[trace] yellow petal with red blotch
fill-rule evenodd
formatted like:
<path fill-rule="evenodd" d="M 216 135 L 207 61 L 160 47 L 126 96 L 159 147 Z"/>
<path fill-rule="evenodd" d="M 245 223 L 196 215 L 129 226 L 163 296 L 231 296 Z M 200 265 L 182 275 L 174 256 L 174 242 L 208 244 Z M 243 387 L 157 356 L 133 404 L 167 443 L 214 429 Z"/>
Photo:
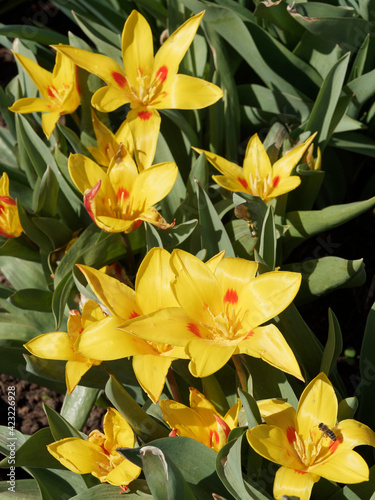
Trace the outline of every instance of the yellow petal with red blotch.
<path fill-rule="evenodd" d="M 51 106 L 48 101 L 41 98 L 21 98 L 14 103 L 9 109 L 11 111 L 16 113 L 25 114 L 35 112 L 51 112 Z"/>
<path fill-rule="evenodd" d="M 135 210 L 139 210 L 141 206 L 143 211 L 151 207 L 163 199 L 171 190 L 177 178 L 178 172 L 177 165 L 173 162 L 165 162 L 150 167 L 140 172 L 134 182 L 132 193 L 132 203 Z"/>
<path fill-rule="evenodd" d="M 150 78 L 153 68 L 154 60 L 153 37 L 150 26 L 144 17 L 138 11 L 133 10 L 127 19 L 124 26 L 122 34 L 122 48 L 123 62 L 126 72 L 126 76 L 128 80 L 135 88 L 139 88 L 139 78 L 146 77 Z M 152 83 L 149 79 L 148 84 Z"/>
<path fill-rule="evenodd" d="M 153 402 L 157 404 L 165 384 L 166 377 L 169 369 L 172 362 L 173 358 L 167 356 L 155 355 L 152 354 L 148 355 L 139 355 L 133 357 L 133 369 L 138 381 L 142 388 L 148 395 Z"/>
<path fill-rule="evenodd" d="M 140 475 L 142 469 L 137 466 L 128 460 L 124 458 L 124 461 L 122 462 L 116 467 L 110 471 L 106 477 L 105 481 L 112 485 L 119 486 L 126 486 Z"/>
<path fill-rule="evenodd" d="M 124 70 L 115 60 L 108 56 L 88 51 L 67 45 L 60 44 L 51 46 L 57 51 L 65 55 L 69 58 L 76 64 L 90 73 L 97 75 L 109 85 L 113 86 L 121 90 L 127 87 Z"/>
<path fill-rule="evenodd" d="M 180 403 L 170 400 L 161 400 L 159 404 L 164 418 L 171 429 L 177 429 L 177 435 L 189 437 L 202 443 L 210 447 L 210 438 L 209 433 L 204 424 L 199 414 L 194 410 Z"/>
<path fill-rule="evenodd" d="M 162 45 L 155 56 L 154 70 L 151 81 L 153 81 L 160 68 L 165 67 L 168 69 L 168 73 L 166 77 L 166 82 L 169 83 L 177 73 L 179 65 L 192 42 L 204 14 L 204 11 L 187 20 L 173 33 L 172 33 Z"/>
<path fill-rule="evenodd" d="M 348 484 L 363 482 L 369 480 L 369 469 L 365 460 L 356 452 L 352 450 L 344 450 L 342 451 L 338 449 L 336 453 L 334 453 L 320 465 L 310 467 L 309 471 L 314 473 L 331 481 Z"/>
<path fill-rule="evenodd" d="M 243 167 L 244 175 L 245 179 L 250 179 L 250 174 L 254 178 L 264 178 L 268 176 L 272 169 L 271 162 L 265 149 L 257 134 L 254 134 L 250 139 L 248 143 L 244 158 Z"/>
<path fill-rule="evenodd" d="M 268 425 L 276 425 L 286 431 L 289 428 L 296 428 L 296 410 L 289 404 L 281 400 L 269 399 L 266 400 L 262 400 L 257 402 L 260 413 L 262 417 Z"/>
<path fill-rule="evenodd" d="M 219 262 L 214 273 L 220 285 L 224 298 L 224 303 L 229 301 L 225 299 L 229 294 L 231 297 L 234 308 L 245 284 L 246 285 L 254 278 L 258 268 L 258 264 L 259 263 L 240 258 L 226 257 Z"/>
<path fill-rule="evenodd" d="M 319 481 L 320 477 L 311 473 L 303 472 L 285 467 L 282 467 L 276 471 L 273 493 L 276 500 L 282 500 L 287 496 L 293 498 L 293 497 L 298 498 L 301 500 L 309 500 L 311 495 L 312 488 L 317 481 Z"/>
<path fill-rule="evenodd" d="M 116 200 L 114 192 L 108 177 L 102 168 L 89 158 L 81 154 L 71 154 L 68 161 L 69 173 L 74 183 L 81 193 L 84 194 L 86 190 L 91 189 L 100 181 L 101 182 L 100 193 L 103 193 L 111 202 L 112 206 L 116 206 Z"/>
<path fill-rule="evenodd" d="M 189 253 L 175 248 L 171 255 L 170 265 L 177 278 L 171 285 L 172 290 L 177 300 L 188 316 L 190 316 L 195 322 L 204 324 L 215 328 L 215 324 L 212 318 L 218 315 L 223 311 L 223 301 L 222 292 L 219 284 L 215 276 L 205 264 L 196 257 Z"/>
<path fill-rule="evenodd" d="M 108 316 L 103 310 L 98 303 L 90 299 L 85 302 L 82 309 L 82 314 L 81 321 L 83 329 L 85 329 L 89 327 L 93 324 L 104 319 Z"/>
<path fill-rule="evenodd" d="M 91 105 L 96 109 L 101 112 L 108 113 L 113 111 L 125 104 L 129 103 L 129 99 L 126 95 L 120 88 L 113 86 L 104 86 L 95 92 L 92 97 L 91 101 Z"/>
<path fill-rule="evenodd" d="M 95 324 L 90 328 L 82 332 L 75 345 L 75 349 L 82 355 L 92 359 L 101 360 L 111 360 L 123 358 L 134 355 L 148 353 L 150 349 L 147 343 L 133 336 L 128 333 L 117 329 L 123 322 L 122 318 L 109 317 L 95 327 Z"/>
<path fill-rule="evenodd" d="M 238 310 L 246 311 L 244 319 L 249 331 L 274 317 L 284 310 L 294 299 L 299 289 L 301 282 L 301 274 L 298 273 L 279 271 L 265 273 L 256 277 L 247 285 L 243 287 L 238 303 Z"/>
<path fill-rule="evenodd" d="M 112 314 L 124 320 L 128 320 L 141 315 L 143 312 L 138 306 L 136 300 L 136 295 L 133 289 L 116 279 L 100 271 L 85 265 L 77 265 L 84 275 L 98 299 L 105 305 Z"/>
<path fill-rule="evenodd" d="M 217 412 L 215 408 L 205 396 L 196 389 L 194 387 L 190 387 L 190 391 L 189 400 L 190 408 L 195 409 L 209 410 L 211 414 L 216 413 L 218 413 Z M 211 423 L 215 423 L 214 417 L 211 417 Z M 205 413 L 200 413 L 201 417 Z"/>
<path fill-rule="evenodd" d="M 137 302 L 144 315 L 167 307 L 178 307 L 178 303 L 170 287 L 170 283 L 175 277 L 169 265 L 170 254 L 167 250 L 156 247 L 150 250 L 142 261 L 137 273 L 135 285 Z M 154 292 L 158 289 L 158 293 Z"/>
<path fill-rule="evenodd" d="M 271 461 L 293 469 L 304 471 L 306 470 L 292 445 L 288 440 L 286 434 L 283 430 L 276 426 L 260 424 L 247 431 L 247 438 L 250 445 L 258 454 Z"/>
<path fill-rule="evenodd" d="M 120 447 L 126 447 L 133 448 L 136 441 L 134 433 L 130 425 L 116 409 L 112 408 L 108 408 L 103 421 L 103 428 L 106 439 L 105 444 L 105 449 L 110 450 Z"/>
<path fill-rule="evenodd" d="M 212 152 L 193 147 L 193 148 L 198 154 L 204 153 L 208 161 L 218 170 L 226 177 L 230 178 L 239 183 L 238 185 L 245 189 L 244 182 L 244 176 L 243 169 L 236 164 L 227 160 L 224 158 Z"/>
<path fill-rule="evenodd" d="M 48 139 L 49 139 L 52 133 L 55 128 L 56 124 L 60 117 L 60 113 L 58 110 L 57 112 L 53 112 L 43 113 L 42 116 L 42 125 L 43 131 L 47 138 Z"/>
<path fill-rule="evenodd" d="M 340 451 L 344 449 L 352 449 L 357 446 L 363 445 L 367 445 L 375 447 L 375 434 L 373 430 L 366 425 L 362 423 L 352 419 L 347 419 L 339 422 L 335 429 L 338 429 L 340 436 Z"/>
<path fill-rule="evenodd" d="M 312 142 L 317 134 L 317 132 L 312 135 L 302 144 L 294 148 L 285 155 L 278 160 L 273 164 L 273 176 L 278 176 L 282 179 L 288 177 L 293 169 L 297 164 Z"/>
<path fill-rule="evenodd" d="M 134 154 L 139 171 L 141 171 L 150 167 L 154 158 L 160 129 L 161 117 L 157 110 L 146 106 L 140 106 L 135 109 L 130 110 L 127 115 L 127 122 L 129 125 L 134 142 Z"/>
<path fill-rule="evenodd" d="M 73 346 L 72 341 L 68 333 L 64 332 L 53 332 L 44 334 L 38 336 L 26 343 L 24 347 L 32 354 L 43 359 L 66 360 L 74 359 L 76 355 L 73 350 Z"/>
<path fill-rule="evenodd" d="M 118 329 L 123 330 L 148 341 L 184 347 L 194 336 L 190 328 L 192 324 L 191 320 L 181 308 L 175 307 L 169 307 L 129 321 L 120 325 Z"/>
<path fill-rule="evenodd" d="M 206 339 L 192 339 L 186 347 L 186 351 L 191 360 L 189 365 L 189 369 L 193 376 L 202 378 L 211 375 L 216 372 L 226 364 L 233 354 L 236 348 L 236 345 L 225 345 L 224 340 L 222 345 Z"/>
<path fill-rule="evenodd" d="M 230 191 L 235 192 L 243 192 L 247 193 L 252 194 L 249 188 L 247 183 L 243 177 L 243 176 L 239 177 L 236 179 L 222 175 L 213 175 L 212 178 L 218 185 Z"/>
<path fill-rule="evenodd" d="M 297 422 L 297 432 L 301 435 L 304 440 L 308 441 L 310 437 L 310 431 L 314 426 L 316 427 L 319 423 L 323 423 L 333 428 L 336 424 L 338 404 L 336 395 L 332 385 L 324 373 L 321 373 L 312 380 L 304 390 L 300 398 L 296 416 Z"/>
<path fill-rule="evenodd" d="M 297 175 L 286 178 L 287 179 L 281 180 L 275 189 L 271 191 L 268 197 L 264 199 L 264 202 L 267 203 L 272 199 L 276 197 L 289 192 L 297 188 L 301 183 L 301 178 Z"/>
<path fill-rule="evenodd" d="M 294 354 L 281 333 L 275 325 L 271 324 L 266 326 L 254 328 L 250 335 L 237 346 L 240 353 L 248 354 L 251 356 L 254 351 L 258 354 L 258 356 L 271 365 L 285 372 L 293 375 L 299 379 L 304 380 Z"/>
<path fill-rule="evenodd" d="M 40 66 L 34 61 L 22 55 L 12 51 L 17 61 L 18 61 L 28 74 L 37 87 L 40 93 L 45 99 L 49 100 L 48 87 L 53 84 L 53 77 L 52 73 L 51 73 Z"/>
<path fill-rule="evenodd" d="M 52 443 L 47 446 L 48 451 L 63 465 L 70 470 L 79 474 L 86 474 L 95 471 L 99 472 L 99 464 L 104 460 L 109 467 L 109 459 L 108 459 L 99 445 L 83 439 L 70 437 Z"/>
<path fill-rule="evenodd" d="M 79 383 L 83 375 L 91 368 L 92 364 L 89 360 L 85 361 L 73 361 L 71 360 L 66 363 L 65 376 L 67 388 L 68 393 L 71 394 L 72 392 Z"/>
<path fill-rule="evenodd" d="M 173 84 L 166 92 L 159 95 L 152 101 L 152 105 L 159 109 L 185 109 L 189 110 L 196 109 L 201 109 L 211 105 L 218 101 L 223 95 L 221 88 L 203 79 L 182 74 L 177 74 L 174 79 Z"/>

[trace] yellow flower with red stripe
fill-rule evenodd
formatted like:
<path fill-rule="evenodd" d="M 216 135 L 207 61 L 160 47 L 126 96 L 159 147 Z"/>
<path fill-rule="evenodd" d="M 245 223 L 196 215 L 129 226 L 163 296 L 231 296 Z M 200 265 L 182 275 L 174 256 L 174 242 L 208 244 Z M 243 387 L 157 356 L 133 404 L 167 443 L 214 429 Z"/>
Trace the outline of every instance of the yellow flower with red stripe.
<path fill-rule="evenodd" d="M 79 66 L 101 78 L 107 85 L 96 91 L 92 98 L 92 106 L 102 112 L 110 112 L 125 104 L 130 104 L 131 109 L 126 117 L 132 131 L 135 143 L 135 157 L 140 169 L 150 167 L 154 155 L 160 124 L 158 109 L 200 109 L 212 104 L 222 97 L 222 90 L 215 85 L 202 79 L 186 75 L 177 74 L 180 63 L 190 46 L 204 14 L 204 11 L 190 18 L 171 35 L 154 56 L 153 37 L 150 26 L 144 17 L 134 9 L 126 21 L 122 34 L 122 48 L 123 66 L 106 55 L 97 54 L 66 45 L 58 45 L 54 48 L 69 57 Z"/>
<path fill-rule="evenodd" d="M 172 430 L 169 436 L 182 436 L 189 437 L 198 441 L 218 452 L 227 442 L 230 431 L 238 426 L 238 417 L 241 406 L 241 402 L 239 401 L 229 409 L 225 416 L 220 415 L 212 404 L 196 388 L 190 387 L 190 408 L 181 403 L 170 400 L 161 400 L 159 404 L 164 418 Z"/>
<path fill-rule="evenodd" d="M 39 90 L 41 97 L 36 98 L 28 97 L 17 100 L 9 109 L 14 112 L 24 114 L 35 112 L 42 112 L 42 123 L 43 131 L 48 139 L 55 128 L 57 122 L 62 115 L 74 113 L 80 103 L 80 94 L 77 82 L 76 67 L 72 61 L 67 57 L 60 53 L 56 53 L 56 62 L 52 73 L 46 70 L 30 59 L 20 54 L 13 53 L 17 60 L 29 75 Z"/>
<path fill-rule="evenodd" d="M 5 171 L 0 179 L 0 236 L 7 238 L 14 238 L 20 236 L 23 230 L 19 217 L 18 211 L 15 200 L 9 196 L 9 179 Z"/>
<path fill-rule="evenodd" d="M 206 157 L 215 168 L 220 171 L 223 175 L 214 175 L 213 180 L 222 187 L 233 192 L 242 192 L 259 197 L 267 203 L 274 198 L 291 191 L 299 186 L 301 180 L 298 175 L 291 175 L 292 171 L 309 147 L 317 133 L 315 133 L 308 138 L 304 143 L 294 148 L 279 159 L 272 165 L 268 155 L 264 147 L 257 134 L 253 135 L 249 141 L 247 147 L 242 168 L 236 164 L 225 159 L 211 152 L 196 148 L 192 148 L 199 153 L 204 153 Z"/>
<path fill-rule="evenodd" d="M 337 422 L 338 401 L 334 390 L 325 374 L 321 373 L 307 386 L 301 396 L 297 410 L 287 403 L 279 400 L 266 400 L 258 402 L 261 414 L 266 423 L 255 427 L 247 431 L 247 439 L 256 452 L 271 461 L 282 465 L 276 473 L 274 488 L 274 498 L 280 500 L 286 496 L 295 496 L 303 500 L 309 500 L 313 485 L 322 477 L 332 481 L 347 484 L 363 482 L 369 480 L 369 470 L 365 460 L 352 448 L 363 445 L 375 446 L 375 434 L 369 427 L 353 419 L 348 419 Z"/>

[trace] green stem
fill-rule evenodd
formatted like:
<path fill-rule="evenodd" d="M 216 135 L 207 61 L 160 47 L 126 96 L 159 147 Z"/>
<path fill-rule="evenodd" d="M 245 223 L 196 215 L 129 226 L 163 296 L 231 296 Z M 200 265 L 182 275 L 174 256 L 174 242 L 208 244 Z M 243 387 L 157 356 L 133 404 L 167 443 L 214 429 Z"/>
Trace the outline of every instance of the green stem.
<path fill-rule="evenodd" d="M 177 402 L 182 403 L 182 401 L 179 389 L 173 372 L 171 366 L 167 374 L 167 383 L 168 381 L 169 388 L 172 394 L 173 399 Z"/>
<path fill-rule="evenodd" d="M 134 262 L 134 258 L 128 234 L 124 233 L 121 233 L 121 237 L 125 247 L 126 251 L 126 256 L 128 267 L 128 273 L 127 273 L 131 280 L 134 281 L 136 274 Z"/>
<path fill-rule="evenodd" d="M 234 364 L 237 372 L 242 390 L 247 391 L 247 374 L 242 363 L 241 359 L 239 355 L 233 355 L 232 358 Z"/>

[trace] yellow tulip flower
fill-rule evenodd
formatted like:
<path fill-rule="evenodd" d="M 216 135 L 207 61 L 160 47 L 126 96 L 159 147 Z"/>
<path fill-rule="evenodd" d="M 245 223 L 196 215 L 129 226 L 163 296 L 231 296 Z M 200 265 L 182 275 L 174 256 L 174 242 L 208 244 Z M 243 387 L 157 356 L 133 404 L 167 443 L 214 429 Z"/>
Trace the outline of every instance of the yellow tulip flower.
<path fill-rule="evenodd" d="M 338 402 L 334 389 L 325 374 L 321 373 L 309 383 L 302 394 L 296 410 L 287 403 L 279 400 L 266 400 L 258 403 L 261 414 L 266 423 L 255 427 L 247 431 L 247 439 L 256 452 L 271 461 L 282 465 L 276 473 L 274 488 L 274 498 L 280 500 L 285 496 L 295 496 L 303 500 L 309 500 L 313 485 L 322 477 L 332 481 L 347 484 L 363 482 L 369 479 L 369 469 L 363 458 L 352 449 L 356 446 L 365 445 L 375 446 L 375 434 L 369 427 L 351 418 L 337 423 Z"/>
<path fill-rule="evenodd" d="M 260 197 L 266 203 L 276 197 L 286 193 L 298 187 L 301 182 L 301 178 L 290 174 L 308 148 L 316 135 L 316 133 L 311 136 L 302 144 L 294 148 L 279 159 L 272 165 L 265 149 L 257 134 L 253 135 L 250 139 L 248 143 L 242 168 L 236 164 L 225 159 L 211 152 L 202 150 L 198 148 L 192 148 L 199 153 L 204 153 L 206 157 L 213 166 L 224 175 L 213 175 L 214 181 L 224 188 L 234 192 L 243 192 L 251 195 Z"/>
<path fill-rule="evenodd" d="M 206 377 L 214 373 L 224 366 L 233 355 L 241 353 L 260 358 L 273 366 L 302 379 L 300 369 L 292 351 L 276 326 L 272 325 L 260 326 L 274 317 L 282 311 L 292 302 L 300 287 L 301 277 L 300 273 L 284 272 L 271 272 L 255 277 L 258 264 L 244 259 L 227 257 L 220 260 L 216 256 L 206 264 L 187 252 L 177 249 L 172 252 L 170 264 L 176 278 L 170 285 L 180 307 L 168 308 L 129 321 L 119 328 L 145 339 L 183 347 L 191 361 L 188 368 L 195 377 Z"/>
<path fill-rule="evenodd" d="M 174 275 L 169 265 L 170 253 L 160 248 L 154 248 L 146 255 L 139 268 L 135 283 L 135 290 L 118 280 L 102 272 L 83 265 L 78 266 L 85 276 L 95 294 L 112 315 L 118 319 L 122 317 L 122 322 L 167 307 L 179 306 L 169 286 L 169 282 L 173 279 Z M 156 342 L 149 342 L 134 336 L 126 332 L 115 329 L 109 324 L 108 328 L 98 329 L 93 335 L 89 332 L 82 332 L 75 348 L 83 355 L 103 360 L 113 360 L 133 356 L 132 364 L 135 374 L 140 385 L 154 403 L 158 401 L 164 386 L 167 374 L 173 360 L 180 358 L 187 358 L 183 348 Z"/>
<path fill-rule="evenodd" d="M 134 433 L 130 426 L 117 410 L 109 407 L 103 421 L 104 434 L 98 430 L 92 431 L 87 440 L 73 437 L 63 439 L 47 445 L 48 452 L 68 469 L 75 473 L 82 474 L 90 473 L 102 482 L 106 482 L 119 487 L 126 491 L 128 484 L 139 476 L 141 469 L 129 461 L 118 452 L 116 448 L 133 448 L 136 442 Z"/>
<path fill-rule="evenodd" d="M 39 66 L 37 63 L 22 55 L 14 53 L 14 55 L 36 85 L 40 93 L 41 98 L 22 98 L 16 101 L 9 109 L 14 112 L 24 114 L 35 112 L 43 112 L 42 117 L 42 125 L 44 133 L 48 139 L 54 130 L 55 126 L 61 115 L 70 114 L 76 110 L 80 103 L 80 94 L 77 82 L 76 68 L 73 62 L 67 57 L 60 53 L 56 53 L 56 62 L 52 73 Z"/>
<path fill-rule="evenodd" d="M 87 146 L 87 148 L 94 158 L 97 163 L 104 167 L 108 167 L 112 159 L 119 148 L 120 144 L 122 144 L 132 157 L 134 153 L 134 147 L 133 140 L 129 125 L 125 120 L 115 134 L 100 121 L 94 111 L 92 109 L 92 117 L 93 127 L 97 142 L 97 146 Z"/>
<path fill-rule="evenodd" d="M 80 154 L 74 154 L 69 157 L 69 171 L 73 181 L 84 197 L 84 204 L 91 218 L 104 232 L 121 232 L 128 233 L 139 227 L 143 220 L 163 229 L 172 227 L 174 223 L 168 224 L 153 206 L 166 196 L 173 186 L 177 177 L 178 169 L 175 163 L 167 162 L 154 165 L 139 173 L 135 163 L 122 144 L 109 165 L 107 172 L 90 159 Z"/>
<path fill-rule="evenodd" d="M 225 416 L 220 415 L 212 404 L 197 389 L 190 387 L 190 408 L 180 403 L 170 400 L 161 400 L 159 404 L 164 418 L 172 430 L 170 436 L 185 436 L 199 441 L 217 452 L 226 444 L 230 431 L 238 425 L 238 415 L 241 408 L 241 402 L 239 401 L 229 409 Z"/>
<path fill-rule="evenodd" d="M 118 319 L 109 317 L 105 314 L 99 305 L 95 301 L 89 300 L 84 305 L 82 311 L 82 315 L 76 310 L 71 310 L 70 313 L 67 326 L 67 332 L 61 332 L 59 331 L 40 335 L 29 341 L 24 346 L 31 354 L 42 359 L 63 360 L 67 360 L 65 371 L 67 389 L 70 394 L 78 384 L 83 375 L 93 366 L 101 364 L 101 360 L 93 359 L 83 356 L 76 351 L 75 344 L 77 340 L 83 332 L 89 335 L 97 329 L 105 326 L 111 324 L 113 328 L 121 323 Z"/>
<path fill-rule="evenodd" d="M 5 171 L 0 179 L 0 236 L 7 238 L 14 238 L 20 236 L 23 230 L 20 221 L 16 202 L 13 198 L 9 196 L 9 179 Z"/>
<path fill-rule="evenodd" d="M 101 78 L 107 85 L 95 92 L 92 98 L 92 106 L 100 111 L 110 112 L 129 102 L 131 109 L 127 116 L 135 141 L 135 157 L 141 169 L 146 168 L 151 164 L 155 151 L 157 138 L 160 127 L 160 116 L 157 109 L 200 109 L 212 104 L 222 97 L 222 90 L 215 85 L 202 79 L 177 73 L 180 63 L 191 44 L 203 16 L 204 11 L 189 19 L 166 40 L 154 56 L 153 38 L 150 26 L 144 17 L 134 9 L 126 21 L 122 34 L 122 46 L 123 66 L 107 56 L 64 45 L 56 45 L 55 49 L 68 56 L 79 66 Z"/>

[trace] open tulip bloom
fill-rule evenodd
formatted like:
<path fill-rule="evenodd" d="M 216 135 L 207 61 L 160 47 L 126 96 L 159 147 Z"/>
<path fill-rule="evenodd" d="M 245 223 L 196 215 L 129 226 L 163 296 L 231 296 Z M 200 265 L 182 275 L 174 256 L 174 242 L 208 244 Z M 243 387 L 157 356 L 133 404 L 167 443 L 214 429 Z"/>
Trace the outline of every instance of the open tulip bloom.
<path fill-rule="evenodd" d="M 360 445 L 375 446 L 375 434 L 369 427 L 352 419 L 337 422 L 338 404 L 334 389 L 325 374 L 321 373 L 307 386 L 301 396 L 297 410 L 285 402 L 278 400 L 265 400 L 258 403 L 261 414 L 266 423 L 250 429 L 247 433 L 247 439 L 255 451 L 267 459 L 281 465 L 276 474 L 274 486 L 274 495 L 277 500 L 281 500 L 284 495 L 298 497 L 302 500 L 309 500 L 313 485 L 322 477 L 331 481 L 348 484 L 362 482 L 369 479 L 369 470 L 365 460 L 352 449 Z"/>
<path fill-rule="evenodd" d="M 87 440 L 73 437 L 63 439 L 52 443 L 46 446 L 50 454 L 68 469 L 75 473 L 82 474 L 90 473 L 102 482 L 106 482 L 126 490 L 128 484 L 139 476 L 141 469 L 129 461 L 115 450 L 118 448 L 133 448 L 136 442 L 134 433 L 130 426 L 115 408 L 108 408 L 103 424 L 104 434 L 98 430 L 92 431 Z"/>
<path fill-rule="evenodd" d="M 190 387 L 190 408 L 178 402 L 171 400 L 160 400 L 160 407 L 164 418 L 172 430 L 170 436 L 185 436 L 199 441 L 217 452 L 226 444 L 230 431 L 238 426 L 238 415 L 241 408 L 241 402 L 239 401 L 229 409 L 225 416 L 221 416 L 214 407 L 197 389 Z"/>
<path fill-rule="evenodd" d="M 69 159 L 69 171 L 73 181 L 84 197 L 84 204 L 91 218 L 105 232 L 121 232 L 128 233 L 139 227 L 143 220 L 163 229 L 172 227 L 174 223 L 168 224 L 153 206 L 165 197 L 173 187 L 178 173 L 178 169 L 175 163 L 167 162 L 154 165 L 139 173 L 136 165 L 128 151 L 121 145 L 109 166 L 107 172 L 93 161 L 80 154 L 72 154 Z"/>
<path fill-rule="evenodd" d="M 0 236 L 7 238 L 14 238 L 20 236 L 23 230 L 20 221 L 16 202 L 13 198 L 9 196 L 9 176 L 4 172 L 0 179 Z"/>
<path fill-rule="evenodd" d="M 17 100 L 9 109 L 14 112 L 24 114 L 35 112 L 42 112 L 42 125 L 44 133 L 48 139 L 54 130 L 55 126 L 61 115 L 70 114 L 76 110 L 80 103 L 80 95 L 77 83 L 76 68 L 72 60 L 60 53 L 56 53 L 56 62 L 52 73 L 39 66 L 37 63 L 20 54 L 14 53 L 15 57 L 29 75 L 39 90 L 41 97 L 28 97 Z"/>
<path fill-rule="evenodd" d="M 274 317 L 282 311 L 292 302 L 300 287 L 301 277 L 300 273 L 284 272 L 271 272 L 255 277 L 258 264 L 241 258 L 224 258 L 219 254 L 206 263 L 185 251 L 175 249 L 171 256 L 170 265 L 176 277 L 170 285 L 179 307 L 169 307 L 132 320 L 121 326 L 121 329 L 152 342 L 156 342 L 183 347 L 190 360 L 189 369 L 195 377 L 206 377 L 214 373 L 224 366 L 234 354 L 246 354 L 260 358 L 273 366 L 302 379 L 300 369 L 293 353 L 278 328 L 272 324 L 260 326 Z"/>
<path fill-rule="evenodd" d="M 215 175 L 212 177 L 215 182 L 224 188 L 234 192 L 242 192 L 259 197 L 266 203 L 276 197 L 289 192 L 296 188 L 300 185 L 302 179 L 297 175 L 291 175 L 292 171 L 307 150 L 316 135 L 316 133 L 308 138 L 304 143 L 294 148 L 279 159 L 272 165 L 267 153 L 257 134 L 253 134 L 248 143 L 243 163 L 243 168 L 232 162 L 211 152 L 196 148 L 192 148 L 199 153 L 204 153 L 206 157 L 215 168 L 220 171 L 223 175 Z"/>
<path fill-rule="evenodd" d="M 168 38 L 154 56 L 153 38 L 150 26 L 144 17 L 134 9 L 125 23 L 122 35 L 122 47 L 123 67 L 107 55 L 97 54 L 66 45 L 56 45 L 55 49 L 69 57 L 79 66 L 101 78 L 107 85 L 95 92 L 92 98 L 92 106 L 102 112 L 110 112 L 125 104 L 130 104 L 131 109 L 127 115 L 127 119 L 135 139 L 135 154 L 139 168 L 146 168 L 151 164 L 155 151 L 160 122 L 159 109 L 200 109 L 212 104 L 222 97 L 222 90 L 215 85 L 202 79 L 177 73 L 180 63 L 191 44 L 203 16 L 204 11 L 189 19 Z"/>
<path fill-rule="evenodd" d="M 113 316 L 118 327 L 122 317 L 122 324 L 127 320 L 164 308 L 178 305 L 168 283 L 173 279 L 174 275 L 169 265 L 170 254 L 166 250 L 159 248 L 153 248 L 146 256 L 139 267 L 135 284 L 135 290 L 98 270 L 82 265 L 78 266 L 84 274 L 92 289 L 98 298 Z M 108 323 L 108 328 L 98 329 L 94 332 L 82 333 L 76 345 L 76 349 L 83 355 L 103 360 L 113 360 L 133 356 L 132 364 L 137 380 L 153 402 L 157 402 L 163 389 L 168 371 L 173 360 L 187 357 L 183 348 L 156 342 L 150 342 L 114 328 Z"/>

